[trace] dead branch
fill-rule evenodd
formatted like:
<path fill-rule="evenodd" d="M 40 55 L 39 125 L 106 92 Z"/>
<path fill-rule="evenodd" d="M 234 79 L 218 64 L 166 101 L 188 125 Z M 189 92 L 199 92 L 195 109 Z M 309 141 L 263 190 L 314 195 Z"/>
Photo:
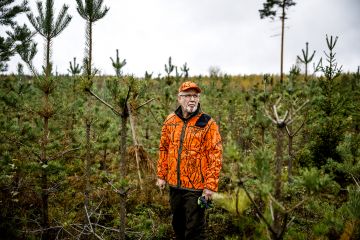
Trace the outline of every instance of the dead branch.
<path fill-rule="evenodd" d="M 149 109 L 150 112 L 153 117 L 158 124 L 159 126 L 163 126 L 162 125 L 157 119 L 151 109 Z"/>
<path fill-rule="evenodd" d="M 276 203 L 277 206 L 284 212 L 286 212 L 286 210 L 282 204 L 275 199 L 272 195 L 273 194 L 269 193 L 269 196 L 271 200 L 275 203 Z"/>
<path fill-rule="evenodd" d="M 89 93 L 101 102 L 112 110 L 116 115 L 121 116 L 121 113 L 120 113 L 112 106 L 108 103 L 98 96 L 93 92 L 90 89 L 86 91 L 90 92 Z"/>
<path fill-rule="evenodd" d="M 292 117 L 287 124 L 291 125 L 290 124 L 296 119 L 297 119 L 297 114 L 309 101 L 310 100 L 306 100 L 302 105 L 293 112 L 293 116 Z"/>
<path fill-rule="evenodd" d="M 57 155 L 53 157 L 48 159 L 49 161 L 57 159 L 64 156 L 66 154 L 80 149 L 80 147 L 77 148 L 66 150 L 61 153 L 60 153 Z"/>
<path fill-rule="evenodd" d="M 100 240 L 103 240 L 103 238 L 102 238 L 98 235 L 96 233 L 93 229 L 89 214 L 88 213 L 87 207 L 85 204 L 84 206 L 86 214 L 90 229 L 91 233 Z"/>
<path fill-rule="evenodd" d="M 133 140 L 135 147 L 135 154 L 137 169 L 139 181 L 139 185 L 141 190 L 143 189 L 143 183 L 140 168 L 140 163 L 138 145 L 139 147 L 138 143 L 135 130 L 134 116 L 133 116 L 131 107 L 129 103 L 127 103 L 127 106 L 129 115 L 130 123 L 132 134 Z"/>
<path fill-rule="evenodd" d="M 135 111 L 147 104 L 153 101 L 154 100 L 156 99 L 154 98 L 151 99 L 142 104 L 133 110 Z"/>
<path fill-rule="evenodd" d="M 258 213 L 259 217 L 266 225 L 269 231 L 275 236 L 276 236 L 276 233 L 270 224 L 266 219 L 260 210 L 260 209 L 250 195 L 243 182 L 240 182 L 239 184 L 244 190 L 247 196 L 255 208 L 256 212 Z"/>
<path fill-rule="evenodd" d="M 292 137 L 296 136 L 299 131 L 301 130 L 305 123 L 305 121 L 303 121 L 300 127 L 293 133 L 290 132 L 288 128 L 288 126 L 286 126 L 286 129 L 289 136 Z"/>

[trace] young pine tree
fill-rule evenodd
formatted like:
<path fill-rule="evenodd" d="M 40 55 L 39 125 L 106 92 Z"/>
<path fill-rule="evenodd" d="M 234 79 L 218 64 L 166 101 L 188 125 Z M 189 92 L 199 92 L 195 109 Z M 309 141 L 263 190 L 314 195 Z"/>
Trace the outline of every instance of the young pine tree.
<path fill-rule="evenodd" d="M 55 20 L 53 7 L 54 1 L 52 0 L 46 0 L 44 9 L 43 3 L 39 1 L 37 3 L 38 16 L 36 18 L 32 12 L 27 15 L 30 22 L 35 29 L 45 40 L 45 62 L 43 68 L 44 72 L 44 76 L 38 76 L 37 80 L 37 85 L 41 91 L 43 96 L 42 99 L 43 104 L 42 108 L 38 113 L 43 121 L 43 134 L 40 143 L 41 154 L 40 155 L 40 161 L 42 166 L 41 181 L 42 214 L 42 226 L 44 234 L 43 239 L 50 239 L 49 230 L 50 223 L 49 222 L 49 199 L 48 172 L 47 167 L 49 159 L 48 153 L 47 151 L 49 143 L 49 121 L 55 114 L 54 108 L 50 100 L 50 96 L 53 92 L 55 88 L 55 83 L 52 77 L 51 48 L 52 44 L 52 40 L 56 37 L 67 27 L 71 20 L 71 16 L 67 14 L 68 6 L 64 5 L 60 11 L 58 16 Z"/>

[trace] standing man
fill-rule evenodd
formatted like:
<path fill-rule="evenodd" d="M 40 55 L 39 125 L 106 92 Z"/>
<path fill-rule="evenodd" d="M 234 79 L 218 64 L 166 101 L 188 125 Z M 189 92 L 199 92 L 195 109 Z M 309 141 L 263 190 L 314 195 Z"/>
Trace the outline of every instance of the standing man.
<path fill-rule="evenodd" d="M 173 217 L 172 224 L 177 240 L 185 240 L 205 239 L 205 209 L 198 205 L 198 198 L 204 196 L 207 201 L 211 200 L 213 193 L 218 190 L 218 185 L 219 175 L 222 163 L 222 150 L 221 139 L 217 125 L 213 119 L 208 115 L 202 112 L 199 104 L 201 89 L 194 83 L 189 81 L 181 84 L 178 93 L 178 102 L 180 106 L 172 113 L 167 117 L 163 125 L 159 150 L 159 158 L 157 166 L 157 186 L 163 189 L 167 182 L 170 187 L 170 204 Z"/>

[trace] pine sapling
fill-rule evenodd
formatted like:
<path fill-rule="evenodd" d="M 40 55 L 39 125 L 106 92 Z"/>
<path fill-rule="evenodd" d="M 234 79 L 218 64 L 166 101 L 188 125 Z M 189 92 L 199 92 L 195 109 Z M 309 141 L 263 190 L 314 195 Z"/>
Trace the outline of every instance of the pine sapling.
<path fill-rule="evenodd" d="M 187 79 L 188 79 L 189 75 L 189 66 L 188 68 L 186 61 L 180 69 L 184 74 L 184 78 Z"/>
<path fill-rule="evenodd" d="M 112 62 L 112 65 L 115 70 L 117 78 L 118 77 L 122 77 L 123 74 L 122 69 L 126 64 L 126 59 L 125 59 L 121 61 L 120 61 L 118 49 L 116 49 L 116 60 L 114 60 L 111 56 L 110 58 Z"/>
<path fill-rule="evenodd" d="M 76 62 L 76 57 L 74 57 L 73 60 L 73 62 L 69 61 L 69 68 L 66 70 L 74 77 L 81 73 L 81 71 L 82 67 L 77 63 Z"/>
<path fill-rule="evenodd" d="M 309 43 L 307 41 L 306 43 L 306 48 L 304 49 L 306 50 L 302 49 L 302 58 L 299 56 L 297 56 L 297 58 L 301 63 L 305 64 L 305 78 L 304 76 L 305 82 L 307 82 L 308 72 L 308 64 L 312 61 L 314 56 L 316 52 L 315 49 L 311 55 L 309 55 L 309 52 L 308 47 Z"/>
<path fill-rule="evenodd" d="M 171 55 L 168 60 L 168 65 L 165 64 L 165 71 L 167 75 L 167 79 L 166 81 L 167 85 L 171 85 L 172 83 L 171 76 L 170 76 L 173 71 L 175 68 L 175 67 L 172 63 Z"/>

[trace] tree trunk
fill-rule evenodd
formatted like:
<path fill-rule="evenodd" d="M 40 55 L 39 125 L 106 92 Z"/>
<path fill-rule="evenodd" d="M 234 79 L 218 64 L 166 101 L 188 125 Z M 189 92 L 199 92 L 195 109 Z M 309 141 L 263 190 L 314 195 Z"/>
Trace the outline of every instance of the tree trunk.
<path fill-rule="evenodd" d="M 276 163 L 275 170 L 275 184 L 274 182 L 275 190 L 275 196 L 274 196 L 277 201 L 281 201 L 281 195 L 282 179 L 281 179 L 283 163 L 283 144 L 284 130 L 284 126 L 278 126 L 277 131 L 277 137 L 276 154 L 275 159 Z M 274 231 L 278 234 L 281 232 L 281 219 L 279 210 L 276 207 L 274 210 L 274 218 L 273 227 Z"/>
<path fill-rule="evenodd" d="M 92 72 L 91 74 L 92 68 L 92 25 L 93 23 L 91 21 L 87 24 L 89 24 L 89 30 L 88 28 L 89 33 L 88 38 L 89 36 L 89 50 L 88 54 L 89 60 L 88 58 L 89 64 L 89 76 L 91 76 Z"/>
<path fill-rule="evenodd" d="M 128 116 L 127 109 L 126 106 L 121 117 L 120 136 L 120 142 L 119 140 L 120 145 L 119 149 L 120 153 L 120 181 L 124 181 L 126 177 L 127 173 L 127 167 L 126 150 L 127 128 L 127 120 Z M 122 185 L 119 191 L 120 202 L 118 203 L 120 204 L 119 209 L 120 222 L 119 231 L 119 239 L 121 240 L 125 240 L 126 234 L 125 236 L 126 218 L 126 205 L 127 193 L 126 186 Z"/>
<path fill-rule="evenodd" d="M 285 0 L 283 0 L 282 9 L 282 13 L 281 22 L 282 26 L 281 35 L 281 52 L 280 69 L 280 83 L 283 84 L 283 65 L 284 41 L 284 34 L 285 16 Z"/>
<path fill-rule="evenodd" d="M 47 145 L 48 141 L 48 131 L 49 133 L 48 126 L 48 117 L 44 117 L 44 133 L 41 146 L 41 162 L 42 166 L 41 167 L 42 171 L 41 178 L 41 186 L 42 190 L 41 194 L 42 200 L 42 217 L 43 239 L 45 240 L 50 239 L 49 232 L 49 228 L 48 207 L 48 189 L 47 168 L 47 163 L 48 165 L 46 150 Z M 49 97 L 45 96 L 46 105 Z"/>
<path fill-rule="evenodd" d="M 84 174 L 85 180 L 84 199 L 84 208 L 88 209 L 89 211 L 89 203 L 90 183 L 90 178 L 91 172 L 90 174 L 91 165 L 90 161 L 91 161 L 91 122 L 89 119 L 86 119 L 85 127 L 86 127 L 86 147 L 85 160 L 85 170 Z M 84 225 L 89 224 L 89 223 L 86 211 L 84 210 Z"/>
<path fill-rule="evenodd" d="M 46 53 L 46 61 L 45 66 L 46 66 L 45 70 L 45 74 L 47 78 L 46 78 L 48 81 L 48 77 L 49 77 L 51 73 L 50 68 L 50 55 L 51 39 L 49 38 L 47 38 Z"/>
<path fill-rule="evenodd" d="M 291 126 L 288 126 L 290 134 L 288 134 L 288 166 L 288 183 L 291 183 L 292 181 L 292 168 L 293 162 L 292 162 L 294 157 L 293 150 L 293 140 L 294 136 L 291 133 Z"/>
<path fill-rule="evenodd" d="M 138 148 L 139 146 L 136 135 L 135 128 L 135 121 L 134 116 L 132 113 L 131 107 L 130 104 L 127 103 L 127 107 L 129 115 L 130 124 L 131 128 L 133 141 L 135 149 L 136 166 L 137 166 L 138 177 L 140 190 L 143 190 L 143 182 L 141 174 L 140 164 L 140 160 Z"/>

